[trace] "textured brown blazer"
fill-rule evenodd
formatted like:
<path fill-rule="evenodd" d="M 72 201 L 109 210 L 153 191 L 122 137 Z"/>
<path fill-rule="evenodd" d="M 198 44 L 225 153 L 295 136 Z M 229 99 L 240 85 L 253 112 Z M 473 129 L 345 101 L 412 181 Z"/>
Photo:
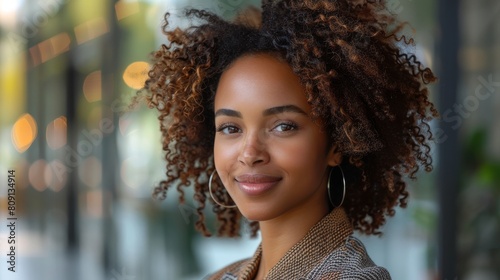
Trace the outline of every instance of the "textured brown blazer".
<path fill-rule="evenodd" d="M 289 250 L 269 272 L 265 279 L 270 280 L 314 280 L 353 279 L 365 279 L 382 280 L 391 279 L 387 270 L 381 267 L 376 266 L 367 254 L 364 246 L 358 239 L 352 236 L 353 230 L 343 208 L 336 208 L 311 228 L 305 236 Z M 260 244 L 252 258 L 234 263 L 205 278 L 207 280 L 253 280 L 257 273 L 262 253 Z"/>

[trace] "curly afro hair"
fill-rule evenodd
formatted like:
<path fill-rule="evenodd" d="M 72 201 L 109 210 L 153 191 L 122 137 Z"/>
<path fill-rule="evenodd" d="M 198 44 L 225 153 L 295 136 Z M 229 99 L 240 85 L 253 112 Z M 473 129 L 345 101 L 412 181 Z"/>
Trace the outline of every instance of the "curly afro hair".
<path fill-rule="evenodd" d="M 243 219 L 238 209 L 221 207 L 208 198 L 208 178 L 214 169 L 213 148 L 215 133 L 213 102 L 219 79 L 227 67 L 238 58 L 245 54 L 268 53 L 286 61 L 303 83 L 308 101 L 312 109 L 312 118 L 321 121 L 330 141 L 343 155 L 342 167 L 346 176 L 348 190 L 343 206 L 355 229 L 366 234 L 380 234 L 379 228 L 385 223 L 386 217 L 394 215 L 396 206 L 406 207 L 408 195 L 405 177 L 413 178 L 421 166 L 427 171 L 433 170 L 429 142 L 433 136 L 428 122 L 439 115 L 428 97 L 427 85 L 437 79 L 429 68 L 423 67 L 415 55 L 407 52 L 408 46 L 414 44 L 413 39 L 401 35 L 404 25 L 386 10 L 386 1 L 366 0 L 284 0 L 263 2 L 261 9 L 249 8 L 240 13 L 234 20 L 228 21 L 209 11 L 193 9 L 185 11 L 187 18 L 196 19 L 197 24 L 184 29 L 170 29 L 168 12 L 162 29 L 169 43 L 153 53 L 153 64 L 142 96 L 150 107 L 158 109 L 163 148 L 167 165 L 166 178 L 155 188 L 154 197 L 165 198 L 167 190 L 175 186 L 180 194 L 180 202 L 185 203 L 185 189 L 193 185 L 198 217 L 195 227 L 206 236 L 212 235 L 205 224 L 204 208 L 209 203 L 218 220 L 218 236 L 238 236 Z M 224 191 L 214 192 L 219 201 L 230 201 Z M 258 229 L 258 223 L 250 222 L 252 236 Z"/>

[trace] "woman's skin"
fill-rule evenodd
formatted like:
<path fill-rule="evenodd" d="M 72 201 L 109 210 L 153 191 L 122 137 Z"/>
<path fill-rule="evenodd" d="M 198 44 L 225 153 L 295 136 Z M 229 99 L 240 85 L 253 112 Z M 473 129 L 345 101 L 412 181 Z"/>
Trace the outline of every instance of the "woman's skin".
<path fill-rule="evenodd" d="M 288 64 L 268 54 L 252 54 L 238 58 L 222 75 L 217 90 L 214 103 L 216 134 L 214 146 L 214 158 L 217 171 L 225 187 L 243 215 L 250 220 L 259 221 L 262 239 L 262 258 L 256 279 L 263 279 L 269 270 L 283 257 L 285 253 L 305 235 L 309 229 L 329 212 L 327 192 L 328 167 L 340 164 L 341 155 L 328 145 L 326 136 L 319 125 L 310 118 L 309 114 L 311 110 L 306 98 L 303 86 Z"/>

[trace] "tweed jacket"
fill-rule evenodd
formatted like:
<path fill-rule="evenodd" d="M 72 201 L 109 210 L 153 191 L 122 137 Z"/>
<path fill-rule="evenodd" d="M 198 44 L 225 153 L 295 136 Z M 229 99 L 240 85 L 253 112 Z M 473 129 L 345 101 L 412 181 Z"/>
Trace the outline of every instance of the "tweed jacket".
<path fill-rule="evenodd" d="M 308 232 L 299 242 L 292 246 L 273 268 L 267 273 L 266 280 L 310 280 L 359 279 L 382 280 L 391 279 L 387 270 L 381 267 L 376 266 L 367 254 L 365 247 L 358 239 L 352 236 L 353 230 L 343 208 L 336 208 L 311 228 Z M 233 263 L 211 275 L 204 278 L 206 280 L 253 280 L 257 274 L 262 253 L 261 244 L 253 256 L 254 257 Z"/>

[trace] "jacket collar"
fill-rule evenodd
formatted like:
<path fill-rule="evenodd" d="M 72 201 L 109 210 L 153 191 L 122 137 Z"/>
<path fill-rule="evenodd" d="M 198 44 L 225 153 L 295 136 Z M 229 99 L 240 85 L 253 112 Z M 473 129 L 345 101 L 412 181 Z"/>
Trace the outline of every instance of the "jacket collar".
<path fill-rule="evenodd" d="M 266 278 L 267 280 L 280 279 L 292 279 L 294 275 L 299 275 L 306 271 L 310 271 L 324 258 L 334 250 L 343 244 L 346 240 L 353 232 L 353 228 L 343 208 L 335 208 L 310 229 L 304 237 L 300 241 L 290 248 L 280 260 L 269 272 Z M 262 248 L 260 244 L 253 257 L 244 264 L 238 279 L 249 280 L 254 279 L 258 271 L 262 254 Z"/>

